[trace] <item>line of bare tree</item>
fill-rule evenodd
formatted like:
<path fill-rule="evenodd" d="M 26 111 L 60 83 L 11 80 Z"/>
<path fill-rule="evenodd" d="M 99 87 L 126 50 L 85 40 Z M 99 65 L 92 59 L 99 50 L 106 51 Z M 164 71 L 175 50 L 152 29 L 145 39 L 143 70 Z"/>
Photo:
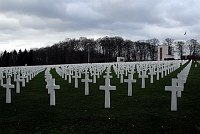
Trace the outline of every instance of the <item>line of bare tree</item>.
<path fill-rule="evenodd" d="M 188 46 L 190 55 L 196 55 L 200 53 L 199 44 L 196 40 L 193 39 L 186 42 L 180 41 L 176 42 L 172 39 L 168 38 L 161 42 L 155 38 L 147 40 L 133 41 L 124 39 L 121 37 L 115 36 L 117 37 L 105 37 L 96 39 L 97 40 L 81 37 L 78 39 L 70 39 L 68 38 L 62 41 L 51 46 L 36 49 L 32 49 L 28 51 L 25 49 L 24 51 L 20 50 L 17 53 L 16 49 L 11 52 L 4 51 L 0 57 L 0 66 L 22 66 L 26 64 L 29 65 L 37 65 L 60 64 L 86 63 L 88 62 L 92 63 L 97 62 L 111 62 L 116 61 L 116 57 L 125 57 L 126 61 L 143 61 L 150 60 L 152 61 L 157 60 L 157 48 L 159 44 L 165 44 L 170 46 L 175 45 L 179 54 L 181 58 L 186 50 L 186 43 Z"/>

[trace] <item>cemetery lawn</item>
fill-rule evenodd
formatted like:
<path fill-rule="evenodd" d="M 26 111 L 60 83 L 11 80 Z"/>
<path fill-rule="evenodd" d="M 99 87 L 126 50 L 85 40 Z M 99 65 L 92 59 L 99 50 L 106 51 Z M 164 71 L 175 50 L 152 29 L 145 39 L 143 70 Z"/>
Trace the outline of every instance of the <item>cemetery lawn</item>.
<path fill-rule="evenodd" d="M 154 84 L 149 84 L 150 79 L 146 79 L 146 88 L 141 90 L 141 80 L 137 78 L 137 83 L 134 83 L 133 88 L 133 97 L 127 97 L 127 83 L 120 84 L 119 80 L 113 73 L 114 79 L 111 79 L 111 85 L 117 85 L 117 91 L 111 91 L 111 109 L 104 109 L 104 91 L 99 90 L 99 85 L 104 85 L 104 78 L 97 79 L 97 84 L 90 84 L 90 96 L 84 96 L 84 83 L 81 83 L 79 78 L 79 88 L 74 88 L 74 81 L 70 84 L 59 76 L 53 69 L 51 72 L 54 78 L 56 78 L 56 84 L 60 85 L 61 89 L 56 91 L 56 107 L 49 106 L 49 96 L 45 87 L 44 72 L 37 75 L 33 80 L 26 84 L 26 88 L 21 88 L 21 94 L 16 94 L 14 89 L 12 89 L 12 104 L 5 104 L 5 89 L 0 88 L 0 134 L 27 134 L 31 133 L 38 134 L 51 134 L 74 133 L 150 133 L 154 134 L 159 133 L 180 133 L 184 134 L 189 133 L 193 134 L 200 133 L 200 64 L 196 69 L 193 63 L 181 98 L 178 98 L 178 112 L 171 112 L 170 110 L 171 92 L 164 91 L 164 87 L 171 84 L 171 78 L 175 78 L 180 69 L 157 81 L 156 80 L 156 75 L 154 79 Z M 133 77 L 136 78 L 137 74 Z"/>

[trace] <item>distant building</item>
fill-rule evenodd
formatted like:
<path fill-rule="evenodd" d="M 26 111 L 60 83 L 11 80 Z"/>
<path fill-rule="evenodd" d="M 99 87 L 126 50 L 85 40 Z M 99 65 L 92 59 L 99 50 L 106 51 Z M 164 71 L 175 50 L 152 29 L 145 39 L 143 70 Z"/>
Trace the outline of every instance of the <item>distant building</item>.
<path fill-rule="evenodd" d="M 174 58 L 173 49 L 173 47 L 166 45 L 159 45 L 158 48 L 158 61 L 171 60 L 175 59 Z"/>
<path fill-rule="evenodd" d="M 117 62 L 125 62 L 125 57 L 117 57 Z"/>

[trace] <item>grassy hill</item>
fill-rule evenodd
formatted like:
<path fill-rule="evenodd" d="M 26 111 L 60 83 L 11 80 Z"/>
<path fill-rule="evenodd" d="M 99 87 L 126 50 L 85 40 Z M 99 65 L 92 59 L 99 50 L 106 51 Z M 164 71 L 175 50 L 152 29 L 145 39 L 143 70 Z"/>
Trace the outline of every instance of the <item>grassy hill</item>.
<path fill-rule="evenodd" d="M 200 74 L 200 64 L 196 69 L 193 62 L 184 91 L 181 98 L 178 98 L 178 112 L 171 112 L 170 110 L 171 92 L 165 92 L 163 88 L 167 85 L 171 85 L 171 78 L 175 77 L 181 68 L 167 76 L 157 82 L 154 78 L 154 84 L 150 84 L 149 79 L 146 80 L 146 88 L 141 90 L 141 80 L 137 78 L 137 83 L 133 85 L 133 97 L 127 97 L 127 83 L 121 84 L 113 73 L 114 78 L 111 81 L 111 85 L 117 86 L 117 91 L 111 91 L 111 109 L 104 109 L 104 91 L 99 91 L 99 85 L 104 84 L 104 78 L 97 79 L 97 84 L 90 84 L 90 96 L 84 96 L 84 83 L 79 82 L 79 88 L 74 88 L 74 81 L 70 84 L 59 76 L 53 69 L 51 72 L 54 78 L 56 78 L 56 84 L 60 85 L 61 89 L 56 91 L 56 107 L 49 106 L 49 96 L 45 87 L 44 72 L 39 74 L 22 89 L 20 94 L 16 94 L 14 88 L 12 91 L 12 104 L 5 104 L 5 89 L 0 88 L 0 134 L 7 134 L 11 133 L 16 134 L 27 134 L 31 133 L 40 134 L 46 133 L 51 134 L 74 133 L 154 133 L 152 134 L 161 133 L 200 133 L 200 84 L 199 80 Z M 137 74 L 133 77 L 136 78 Z"/>

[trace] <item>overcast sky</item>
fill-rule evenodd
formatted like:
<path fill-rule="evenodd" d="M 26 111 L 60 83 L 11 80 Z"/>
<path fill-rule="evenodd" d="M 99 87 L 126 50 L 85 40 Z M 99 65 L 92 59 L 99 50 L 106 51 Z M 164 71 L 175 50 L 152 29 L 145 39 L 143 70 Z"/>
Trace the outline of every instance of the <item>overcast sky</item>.
<path fill-rule="evenodd" d="M 54 44 L 67 38 L 77 38 L 81 37 L 96 38 L 106 36 L 122 36 L 123 38 L 130 39 L 134 41 L 153 38 L 157 38 L 162 41 L 164 39 L 169 37 L 178 40 L 194 38 L 199 40 L 200 22 L 200 0 L 0 0 L 0 51 L 17 49 L 17 50 L 26 48 L 28 49 L 41 47 Z M 183 35 L 186 30 L 187 36 Z"/>

